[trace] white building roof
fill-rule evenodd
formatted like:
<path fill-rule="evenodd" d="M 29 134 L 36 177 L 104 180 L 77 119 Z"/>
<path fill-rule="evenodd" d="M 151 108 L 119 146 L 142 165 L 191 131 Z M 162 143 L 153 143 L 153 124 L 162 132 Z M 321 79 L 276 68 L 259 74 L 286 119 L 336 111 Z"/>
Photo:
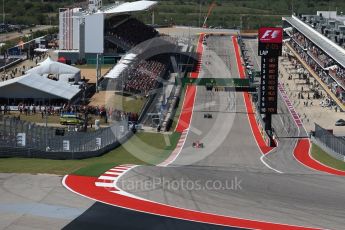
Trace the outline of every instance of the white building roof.
<path fill-rule="evenodd" d="M 108 14 L 116 14 L 132 12 L 145 11 L 150 9 L 158 3 L 155 1 L 151 1 L 141 0 L 143 1 L 127 2 L 119 5 L 115 5 L 113 6 L 103 10 L 103 13 Z"/>
<path fill-rule="evenodd" d="M 26 73 L 33 73 L 41 75 L 46 74 L 66 74 L 77 75 L 79 72 L 80 74 L 80 69 L 77 68 L 69 65 L 58 62 L 52 60 L 48 57 L 46 60 L 38 64 L 38 66 L 28 70 Z"/>
<path fill-rule="evenodd" d="M 0 89 L 9 85 L 14 84 L 20 84 L 30 88 L 38 90 L 55 96 L 61 98 L 68 100 L 71 100 L 74 96 L 80 92 L 80 91 L 79 87 L 75 85 L 71 85 L 67 83 L 60 81 L 51 80 L 45 77 L 32 73 L 34 74 L 28 74 L 12 79 L 6 81 L 0 82 Z M 28 96 L 31 93 L 29 92 L 28 92 Z M 27 97 L 30 98 L 29 96 Z"/>

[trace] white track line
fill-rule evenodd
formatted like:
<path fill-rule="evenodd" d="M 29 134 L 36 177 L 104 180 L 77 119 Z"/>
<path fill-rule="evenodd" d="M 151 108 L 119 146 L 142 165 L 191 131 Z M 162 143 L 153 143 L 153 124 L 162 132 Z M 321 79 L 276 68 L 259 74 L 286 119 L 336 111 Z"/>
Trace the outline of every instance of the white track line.
<path fill-rule="evenodd" d="M 262 155 L 260 158 L 261 162 L 267 167 L 276 172 L 282 174 L 283 172 L 276 169 L 272 167 L 267 163 L 264 161 L 264 157 L 267 155 Z"/>

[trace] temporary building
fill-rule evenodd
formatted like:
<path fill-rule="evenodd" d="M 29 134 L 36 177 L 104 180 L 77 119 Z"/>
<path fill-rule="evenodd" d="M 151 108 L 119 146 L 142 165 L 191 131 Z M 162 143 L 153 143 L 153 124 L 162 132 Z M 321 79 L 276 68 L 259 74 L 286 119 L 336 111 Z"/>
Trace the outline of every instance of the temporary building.
<path fill-rule="evenodd" d="M 60 99 L 65 100 L 72 101 L 80 91 L 79 86 L 77 85 L 71 85 L 65 82 L 52 80 L 35 73 L 28 73 L 28 74 L 12 79 L 6 81 L 0 82 L 0 98 L 15 99 L 32 99 L 36 100 L 43 99 L 41 100 L 54 99 Z"/>
<path fill-rule="evenodd" d="M 28 70 L 26 73 L 37 74 L 46 77 L 52 75 L 60 81 L 68 82 L 73 84 L 78 82 L 79 80 L 80 82 L 80 69 L 77 68 L 69 65 L 54 61 L 52 59 L 48 57 L 47 59 L 40 63 L 38 63 L 38 66 Z"/>

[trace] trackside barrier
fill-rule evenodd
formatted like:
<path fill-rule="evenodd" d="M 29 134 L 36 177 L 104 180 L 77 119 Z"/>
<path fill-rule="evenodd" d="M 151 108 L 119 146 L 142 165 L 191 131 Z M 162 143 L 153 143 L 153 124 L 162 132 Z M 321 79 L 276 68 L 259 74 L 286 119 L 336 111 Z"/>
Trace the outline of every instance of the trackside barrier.
<path fill-rule="evenodd" d="M 337 159 L 344 161 L 345 157 L 345 139 L 341 137 L 334 136 L 331 132 L 323 128 L 319 125 L 315 123 L 315 132 L 314 136 L 317 141 L 328 148 L 332 150 L 327 152 Z"/>
<path fill-rule="evenodd" d="M 6 69 L 11 67 L 23 61 L 23 59 L 21 58 L 18 59 L 13 61 L 12 62 L 5 65 L 0 68 L 1 73 L 2 72 Z"/>
<path fill-rule="evenodd" d="M 202 61 L 203 45 L 203 40 L 205 36 L 205 34 L 201 33 L 203 34 L 200 34 L 196 50 L 197 54 L 197 60 L 198 58 L 196 69 L 190 74 L 190 78 L 198 78 L 201 69 Z"/>
<path fill-rule="evenodd" d="M 272 146 L 270 144 L 271 139 L 270 138 L 266 132 L 264 128 L 264 123 L 260 115 L 261 114 L 258 114 L 257 108 L 255 104 L 252 99 L 252 95 L 250 93 L 249 95 L 250 101 L 252 104 L 254 114 L 256 119 L 256 124 L 257 122 L 260 132 L 260 133 L 264 141 L 267 146 Z"/>
<path fill-rule="evenodd" d="M 28 157 L 35 158 L 58 159 L 79 159 L 92 157 L 101 155 L 115 148 L 132 136 L 132 132 L 128 128 L 128 124 L 127 120 L 118 121 L 110 127 L 104 128 L 89 132 L 83 132 L 69 131 L 59 128 L 39 126 L 33 123 L 27 122 L 12 118 L 2 118 L 0 121 L 0 157 Z"/>

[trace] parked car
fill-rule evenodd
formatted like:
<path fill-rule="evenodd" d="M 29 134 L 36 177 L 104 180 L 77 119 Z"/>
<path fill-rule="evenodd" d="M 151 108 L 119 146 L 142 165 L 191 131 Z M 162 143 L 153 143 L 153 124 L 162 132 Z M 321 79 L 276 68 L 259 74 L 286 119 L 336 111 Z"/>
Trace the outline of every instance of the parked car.
<path fill-rule="evenodd" d="M 84 124 L 84 119 L 81 118 L 76 115 L 70 114 L 62 114 L 60 118 L 60 124 L 65 125 L 80 125 Z"/>
<path fill-rule="evenodd" d="M 340 119 L 336 121 L 335 126 L 345 126 L 345 120 L 344 119 Z"/>

